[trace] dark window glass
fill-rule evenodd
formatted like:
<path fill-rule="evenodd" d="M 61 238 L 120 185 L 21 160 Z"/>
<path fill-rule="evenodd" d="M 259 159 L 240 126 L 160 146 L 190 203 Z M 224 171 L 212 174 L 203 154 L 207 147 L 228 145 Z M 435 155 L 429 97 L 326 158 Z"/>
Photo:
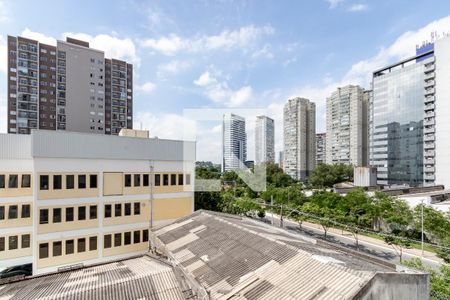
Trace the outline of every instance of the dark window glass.
<path fill-rule="evenodd" d="M 16 205 L 11 205 L 10 207 L 9 205 L 8 218 L 9 219 L 17 219 L 18 215 L 18 206 Z"/>
<path fill-rule="evenodd" d="M 112 205 L 109 204 L 105 205 L 105 211 L 104 215 L 105 213 L 105 218 L 110 218 L 111 216 L 111 206 Z"/>
<path fill-rule="evenodd" d="M 130 245 L 131 243 L 131 232 L 125 232 L 124 235 L 124 245 Z"/>
<path fill-rule="evenodd" d="M 163 184 L 164 186 L 168 186 L 169 184 L 169 175 L 167 174 L 163 174 Z"/>
<path fill-rule="evenodd" d="M 125 203 L 124 206 L 124 215 L 126 216 L 130 216 L 131 214 L 131 203 Z"/>
<path fill-rule="evenodd" d="M 74 220 L 74 208 L 72 207 L 67 207 L 66 210 L 66 222 L 70 222 Z"/>
<path fill-rule="evenodd" d="M 140 213 L 140 202 L 135 202 L 134 205 L 134 213 L 135 215 L 139 215 Z"/>
<path fill-rule="evenodd" d="M 95 205 L 91 205 L 90 208 L 89 213 L 90 211 L 90 219 L 97 219 L 97 206 Z"/>
<path fill-rule="evenodd" d="M 22 175 L 21 187 L 24 188 L 30 188 L 31 186 L 31 176 L 29 174 L 26 174 Z"/>
<path fill-rule="evenodd" d="M 126 174 L 125 177 L 125 187 L 131 187 L 131 174 Z"/>
<path fill-rule="evenodd" d="M 48 209 L 40 209 L 40 224 L 48 224 L 48 218 L 49 214 L 47 213 L 49 213 Z"/>
<path fill-rule="evenodd" d="M 139 187 L 141 184 L 141 175 L 139 174 L 134 174 L 134 185 L 135 187 Z"/>
<path fill-rule="evenodd" d="M 97 188 L 97 175 L 95 174 L 91 174 L 90 177 L 90 188 Z"/>
<path fill-rule="evenodd" d="M 119 204 L 115 204 L 115 217 L 121 216 L 122 212 L 121 205 L 119 202 Z"/>
<path fill-rule="evenodd" d="M 53 188 L 54 190 L 58 190 L 62 189 L 62 176 L 60 175 L 53 175 Z"/>
<path fill-rule="evenodd" d="M 177 178 L 176 174 L 171 174 L 171 178 L 170 176 L 171 180 L 171 184 L 170 182 L 171 185 L 176 185 L 176 176 Z"/>
<path fill-rule="evenodd" d="M 183 185 L 183 174 L 178 174 L 178 185 Z"/>
<path fill-rule="evenodd" d="M 40 190 L 48 190 L 49 188 L 49 176 L 47 175 L 40 175 Z"/>
<path fill-rule="evenodd" d="M 0 175 L 0 188 L 5 188 L 5 175 Z"/>
<path fill-rule="evenodd" d="M 78 175 L 78 189 L 85 189 L 86 187 L 86 175 Z"/>
<path fill-rule="evenodd" d="M 41 259 L 48 258 L 49 254 L 49 247 L 48 243 L 43 243 L 39 244 L 39 258 Z"/>
<path fill-rule="evenodd" d="M 53 242 L 53 254 L 54 258 L 56 256 L 61 256 L 62 254 L 62 242 L 60 241 L 55 241 L 57 242 Z"/>
<path fill-rule="evenodd" d="M 121 233 L 115 233 L 114 236 L 114 247 L 122 246 L 121 245 Z"/>
<path fill-rule="evenodd" d="M 62 219 L 61 214 L 62 214 L 61 212 L 61 208 L 53 208 L 53 223 L 60 223 Z"/>
<path fill-rule="evenodd" d="M 5 218 L 5 206 L 0 206 L 0 220 L 4 220 Z"/>
<path fill-rule="evenodd" d="M 186 185 L 190 185 L 191 183 L 191 175 L 190 174 L 186 174 Z"/>
<path fill-rule="evenodd" d="M 14 250 L 18 248 L 18 236 L 9 236 L 9 250 Z"/>
<path fill-rule="evenodd" d="M 0 251 L 5 251 L 5 237 L 0 237 Z"/>
<path fill-rule="evenodd" d="M 149 175 L 147 174 L 143 174 L 143 186 L 147 187 L 148 185 L 149 187 Z"/>
<path fill-rule="evenodd" d="M 29 248 L 30 246 L 30 234 L 24 234 L 23 236 L 22 234 L 21 241 L 21 248 Z"/>
<path fill-rule="evenodd" d="M 89 237 L 89 251 L 92 251 L 97 250 L 97 236 L 91 236 L 93 237 Z"/>
<path fill-rule="evenodd" d="M 75 253 L 74 252 L 74 240 L 66 240 L 65 244 L 66 248 L 66 255 L 71 254 Z"/>
<path fill-rule="evenodd" d="M 78 220 L 86 220 L 86 208 L 85 206 L 82 206 L 78 207 Z"/>
<path fill-rule="evenodd" d="M 66 175 L 66 189 L 74 189 L 74 184 L 75 186 L 74 179 L 74 175 Z"/>
<path fill-rule="evenodd" d="M 30 217 L 30 213 L 31 207 L 29 204 L 24 204 L 23 206 L 22 204 L 21 217 L 22 218 L 28 218 Z"/>
<path fill-rule="evenodd" d="M 8 188 L 18 188 L 18 175 L 12 174 L 10 174 L 9 177 Z"/>
<path fill-rule="evenodd" d="M 161 175 L 159 174 L 155 174 L 155 186 L 160 186 L 161 184 Z"/>
<path fill-rule="evenodd" d="M 143 242 L 148 242 L 148 230 L 146 229 L 147 230 L 143 230 Z"/>
<path fill-rule="evenodd" d="M 87 251 L 86 250 L 86 239 L 84 238 L 79 238 L 78 240 L 77 251 L 78 253 L 83 252 Z"/>
<path fill-rule="evenodd" d="M 133 236 L 134 234 L 134 244 L 139 243 L 140 243 L 140 231 L 134 231 Z"/>
<path fill-rule="evenodd" d="M 111 236 L 109 233 L 108 235 L 104 235 L 104 249 L 111 248 Z"/>

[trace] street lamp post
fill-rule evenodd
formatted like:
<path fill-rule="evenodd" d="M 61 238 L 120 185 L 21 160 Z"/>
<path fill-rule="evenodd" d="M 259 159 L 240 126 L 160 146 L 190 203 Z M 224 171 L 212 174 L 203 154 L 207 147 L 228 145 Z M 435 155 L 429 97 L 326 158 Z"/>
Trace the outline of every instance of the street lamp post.
<path fill-rule="evenodd" d="M 424 201 L 422 198 L 421 203 L 421 253 L 423 259 L 424 253 Z"/>

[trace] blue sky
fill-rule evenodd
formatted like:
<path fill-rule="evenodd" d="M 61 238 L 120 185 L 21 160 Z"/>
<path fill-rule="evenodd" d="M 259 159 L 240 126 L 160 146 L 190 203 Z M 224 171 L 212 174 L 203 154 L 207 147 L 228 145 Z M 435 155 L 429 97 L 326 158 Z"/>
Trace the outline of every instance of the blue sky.
<path fill-rule="evenodd" d="M 413 54 L 415 45 L 430 37 L 430 31 L 450 31 L 450 4 L 447 0 L 437 1 L 377 0 L 239 1 L 224 0 L 216 1 L 60 1 L 46 1 L 0 0 L 0 132 L 4 132 L 6 127 L 6 35 L 22 35 L 51 43 L 68 35 L 88 40 L 92 46 L 104 50 L 107 55 L 129 60 L 135 65 L 135 104 L 134 108 L 135 126 L 149 129 L 151 134 L 164 138 L 181 138 L 182 128 L 192 128 L 192 122 L 183 118 L 183 110 L 189 108 L 263 108 L 276 122 L 276 151 L 282 150 L 282 107 L 288 98 L 298 96 L 309 98 L 317 103 L 317 132 L 325 131 L 325 98 L 338 86 L 345 84 L 360 84 L 368 89 L 371 71 L 386 64 Z M 220 161 L 220 123 L 197 125 L 198 159 Z M 249 158 L 253 158 L 251 121 L 249 124 Z"/>

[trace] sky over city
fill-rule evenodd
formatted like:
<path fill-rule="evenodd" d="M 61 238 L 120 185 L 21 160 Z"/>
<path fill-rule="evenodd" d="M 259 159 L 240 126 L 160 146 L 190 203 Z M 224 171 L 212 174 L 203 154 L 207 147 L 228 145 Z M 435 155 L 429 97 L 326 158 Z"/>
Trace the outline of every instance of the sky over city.
<path fill-rule="evenodd" d="M 430 39 L 432 32 L 442 33 L 450 31 L 450 4 L 448 0 L 437 1 L 385 0 L 370 1 L 358 0 L 259 1 L 131 1 L 46 1 L 0 0 L 0 132 L 6 132 L 7 62 L 7 35 L 19 35 L 51 44 L 68 36 L 88 41 L 92 47 L 105 51 L 105 56 L 126 60 L 134 64 L 134 128 L 150 130 L 151 136 L 173 139 L 183 138 L 183 131 L 196 129 L 197 159 L 221 163 L 221 124 L 217 121 L 196 123 L 185 116 L 184 109 L 225 109 L 229 111 L 256 108 L 275 120 L 276 152 L 282 151 L 282 113 L 284 102 L 293 97 L 305 97 L 317 104 L 317 132 L 325 132 L 325 100 L 333 90 L 345 84 L 357 84 L 370 89 L 371 72 L 378 68 L 414 54 L 416 45 Z M 248 134 L 248 159 L 254 159 L 253 121 L 250 117 L 247 124 Z"/>

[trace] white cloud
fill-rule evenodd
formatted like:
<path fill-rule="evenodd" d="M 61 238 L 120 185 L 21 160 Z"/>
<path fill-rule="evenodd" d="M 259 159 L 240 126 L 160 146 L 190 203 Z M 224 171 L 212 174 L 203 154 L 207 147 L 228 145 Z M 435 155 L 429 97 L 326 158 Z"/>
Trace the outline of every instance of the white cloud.
<path fill-rule="evenodd" d="M 333 9 L 337 7 L 337 6 L 341 4 L 346 0 L 326 0 L 326 3 L 327 1 L 329 5 L 329 9 Z"/>
<path fill-rule="evenodd" d="M 187 60 L 173 60 L 167 63 L 158 65 L 157 74 L 159 77 L 163 77 L 167 74 L 177 74 L 183 71 L 188 69 L 192 66 L 192 62 Z"/>
<path fill-rule="evenodd" d="M 22 31 L 21 36 L 23 37 L 39 41 L 39 42 L 55 46 L 57 42 L 55 38 L 48 36 L 42 33 L 32 31 L 28 28 L 26 28 Z"/>
<path fill-rule="evenodd" d="M 249 101 L 252 97 L 253 95 L 253 91 L 251 86 L 245 86 L 243 87 L 242 87 L 236 91 L 231 93 L 229 104 L 230 107 L 237 107 L 242 105 Z"/>
<path fill-rule="evenodd" d="M 357 3 L 359 4 L 354 4 L 349 7 L 348 10 L 348 11 L 355 12 L 365 11 L 368 10 L 368 6 L 367 4 Z"/>
<path fill-rule="evenodd" d="M 183 38 L 173 33 L 167 36 L 163 36 L 157 39 L 152 38 L 143 40 L 141 45 L 144 47 L 149 48 L 162 54 L 171 56 L 181 51 L 197 52 L 201 52 L 213 50 L 229 50 L 238 48 L 246 51 L 255 42 L 263 36 L 274 34 L 274 28 L 270 26 L 257 27 L 253 25 L 250 25 L 233 31 L 225 30 L 217 35 L 206 36 L 208 35 L 197 36 L 190 38 Z"/>
<path fill-rule="evenodd" d="M 253 58 L 257 58 L 261 57 L 269 59 L 272 59 L 274 56 L 270 49 L 271 48 L 270 45 L 266 44 L 265 46 L 260 49 L 253 52 L 252 57 Z"/>
<path fill-rule="evenodd" d="M 150 93 L 156 89 L 157 85 L 154 83 L 150 82 L 146 82 L 141 85 L 136 85 L 135 88 L 137 92 L 148 93 Z"/>
<path fill-rule="evenodd" d="M 0 1 L 0 23 L 5 23 L 10 21 L 11 19 L 9 15 L 9 11 L 5 3 L 5 1 Z"/>
<path fill-rule="evenodd" d="M 211 76 L 210 72 L 208 71 L 203 72 L 198 79 L 194 81 L 194 84 L 200 86 L 205 86 L 210 85 L 217 82 L 217 80 Z"/>
<path fill-rule="evenodd" d="M 7 43 L 6 38 L 4 38 L 1 34 L 0 37 L 0 72 L 2 72 L 6 73 L 7 71 Z"/>

